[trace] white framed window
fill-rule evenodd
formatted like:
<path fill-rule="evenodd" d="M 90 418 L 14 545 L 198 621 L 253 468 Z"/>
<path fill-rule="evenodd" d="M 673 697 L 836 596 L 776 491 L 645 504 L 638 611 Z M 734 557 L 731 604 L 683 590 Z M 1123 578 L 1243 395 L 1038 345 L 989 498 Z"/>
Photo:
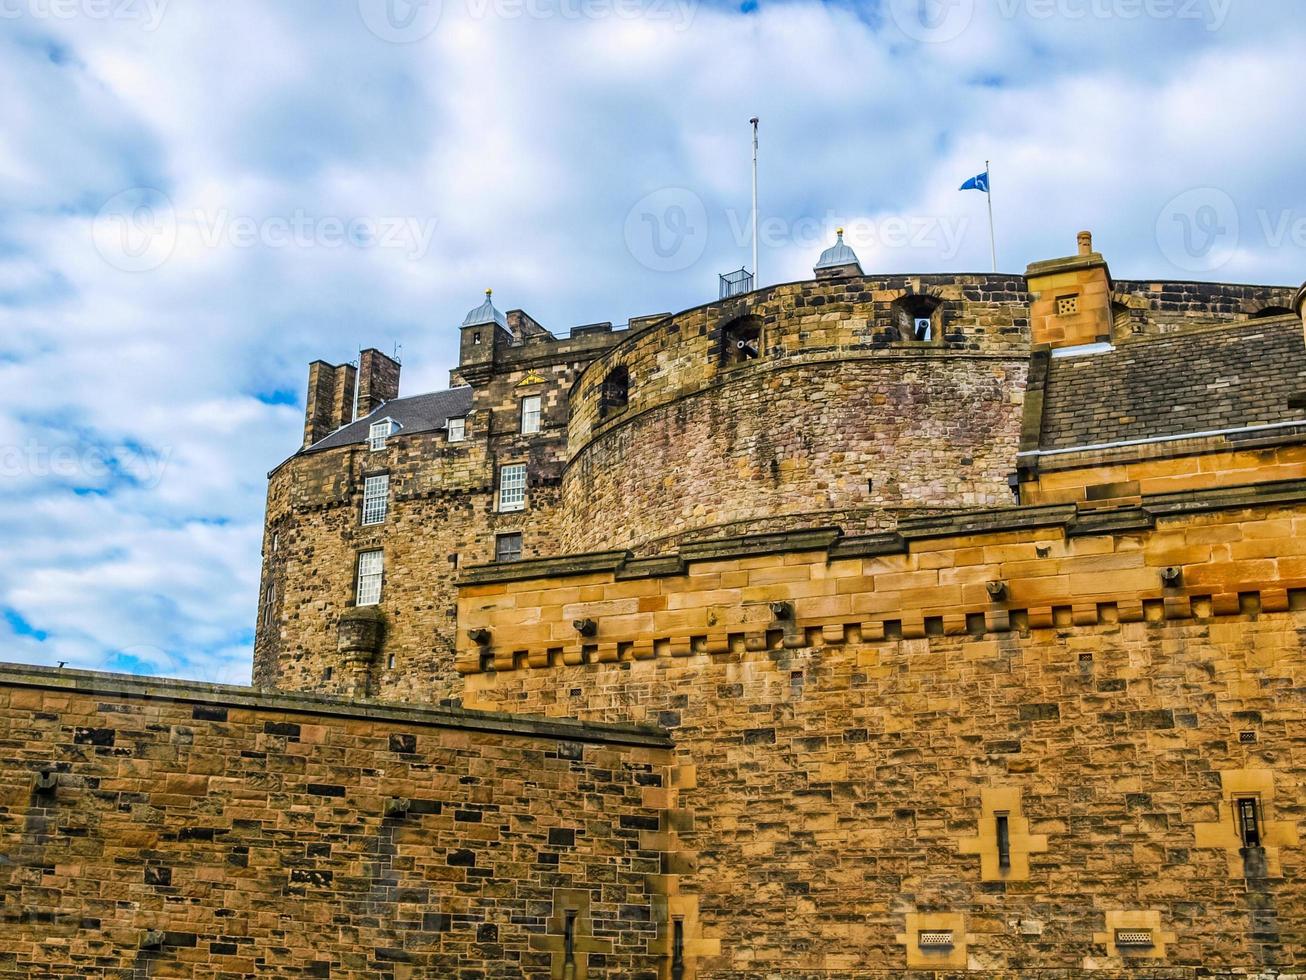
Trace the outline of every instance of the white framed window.
<path fill-rule="evenodd" d="M 528 434 L 538 433 L 541 428 L 541 396 L 526 396 L 521 401 L 521 434 Z"/>
<path fill-rule="evenodd" d="M 371 451 L 380 451 L 386 448 L 387 437 L 392 434 L 393 428 L 392 420 L 386 419 L 371 424 L 369 428 L 369 446 Z"/>
<path fill-rule="evenodd" d="M 495 562 L 510 562 L 522 560 L 522 534 L 518 532 L 497 535 L 496 540 Z"/>
<path fill-rule="evenodd" d="M 362 513 L 362 525 L 368 525 L 383 524 L 387 516 L 388 504 L 388 474 L 365 477 Z"/>
<path fill-rule="evenodd" d="M 379 550 L 359 552 L 357 571 L 356 606 L 376 605 L 380 600 L 381 596 L 383 572 L 383 553 Z"/>
<path fill-rule="evenodd" d="M 526 464 L 511 464 L 500 467 L 499 484 L 499 511 L 517 511 L 525 509 Z"/>
<path fill-rule="evenodd" d="M 465 441 L 466 437 L 466 421 L 465 417 L 454 417 L 447 420 L 447 438 L 450 443 Z"/>

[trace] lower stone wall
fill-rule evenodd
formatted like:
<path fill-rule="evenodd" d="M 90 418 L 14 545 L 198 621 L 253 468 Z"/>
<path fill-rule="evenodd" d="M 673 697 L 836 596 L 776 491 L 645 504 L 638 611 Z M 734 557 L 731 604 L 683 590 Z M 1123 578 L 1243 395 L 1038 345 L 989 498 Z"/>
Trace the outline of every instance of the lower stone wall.
<path fill-rule="evenodd" d="M 1014 632 L 991 638 L 939 637 L 869 643 L 839 643 L 468 675 L 469 704 L 594 718 L 657 721 L 672 728 L 683 764 L 693 763 L 694 780 L 680 795 L 685 846 L 697 852 L 697 866 L 679 885 L 698 900 L 704 936 L 720 941 L 720 954 L 701 961 L 698 977 L 713 980 L 846 980 L 899 977 L 911 968 L 987 977 L 1062 978 L 1081 975 L 1184 978 L 1240 972 L 1269 977 L 1306 975 L 1306 859 L 1299 845 L 1306 812 L 1306 613 L 1294 612 L 1200 623 L 1146 622 Z M 1241 853 L 1233 824 L 1233 798 L 1244 792 L 1258 796 L 1266 845 L 1261 856 Z M 1011 866 L 998 866 L 996 815 L 1007 813 Z M 1151 947 L 1117 947 L 1117 930 L 1146 925 Z M 947 931 L 950 946 L 925 950 L 922 932 Z"/>
<path fill-rule="evenodd" d="M 0 666 L 0 977 L 383 977 L 562 978 L 569 927 L 577 977 L 654 980 L 666 969 L 669 845 L 662 811 L 671 795 L 668 741 L 654 730 L 515 719 L 472 712 L 352 704 L 328 698 L 262 695 L 247 689 Z"/>
<path fill-rule="evenodd" d="M 1156 496 L 1116 509 L 1024 508 L 901 523 L 898 534 L 841 539 L 833 532 L 720 541 L 648 561 L 607 554 L 469 571 L 460 590 L 460 622 L 476 629 L 459 643 L 468 706 L 612 721 L 653 721 L 672 730 L 683 778 L 674 811 L 680 845 L 697 856 L 677 887 L 697 901 L 702 939 L 720 946 L 698 963 L 702 980 L 838 980 L 897 977 L 914 970 L 992 978 L 1306 976 L 1306 556 L 1306 485 L 1276 484 Z M 1258 843 L 1239 836 L 1242 800 L 1253 809 Z"/>

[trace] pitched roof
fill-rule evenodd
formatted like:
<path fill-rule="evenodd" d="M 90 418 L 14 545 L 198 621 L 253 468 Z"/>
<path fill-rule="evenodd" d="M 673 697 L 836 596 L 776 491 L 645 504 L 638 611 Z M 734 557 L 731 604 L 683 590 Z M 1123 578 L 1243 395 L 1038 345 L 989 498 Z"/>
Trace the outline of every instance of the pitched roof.
<path fill-rule="evenodd" d="M 472 406 L 472 389 L 465 386 L 448 390 L 395 399 L 383 404 L 367 416 L 342 427 L 301 452 L 307 452 L 366 442 L 371 424 L 389 417 L 399 424 L 399 435 L 442 429 L 449 418 L 466 415 Z"/>
<path fill-rule="evenodd" d="M 1289 399 L 1306 394 L 1306 353 L 1300 320 L 1273 319 L 1264 322 L 1244 321 L 1235 325 L 1137 338 L 1122 343 L 1113 351 L 1072 357 L 1054 357 L 1048 366 L 1040 446 L 1045 451 L 1306 419 L 1306 409 L 1289 407 Z"/>

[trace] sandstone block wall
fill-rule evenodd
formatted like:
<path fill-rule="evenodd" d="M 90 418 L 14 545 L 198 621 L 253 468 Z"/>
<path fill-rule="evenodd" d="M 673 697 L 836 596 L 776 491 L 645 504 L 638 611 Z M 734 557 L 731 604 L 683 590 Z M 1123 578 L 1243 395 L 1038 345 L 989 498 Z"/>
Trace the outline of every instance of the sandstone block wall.
<path fill-rule="evenodd" d="M 678 759 L 695 773 L 678 798 L 697 863 L 678 888 L 697 897 L 703 936 L 721 947 L 699 963 L 700 978 L 891 978 L 914 968 L 988 977 L 1094 975 L 1179 978 L 1247 973 L 1288 977 L 1306 972 L 1306 861 L 1300 844 L 1306 827 L 1306 565 L 1299 554 L 1306 525 L 1306 488 L 1299 484 L 1144 497 L 1137 506 L 1098 512 L 1063 506 L 905 522 L 897 534 L 844 539 L 815 533 L 696 545 L 655 561 L 599 555 L 502 571 L 471 571 L 460 593 L 460 614 L 490 632 L 487 644 L 460 646 L 468 705 L 598 719 L 654 720 L 673 731 Z M 1259 802 L 1264 848 L 1244 850 L 1234 827 L 1234 801 L 1250 793 Z M 998 862 L 997 817 L 1006 818 L 1011 861 Z M 1151 945 L 1130 948 L 1120 935 L 1145 928 Z M 926 934 L 948 934 L 947 946 L 923 945 Z M 586 618 L 596 623 L 588 637 L 571 625 Z"/>
<path fill-rule="evenodd" d="M 675 791 L 665 735 L 652 731 L 382 706 L 117 676 L 8 667 L 0 669 L 4 764 L 0 774 L 0 977 L 418 977 L 549 978 L 564 976 L 570 929 L 574 977 L 655 980 L 669 967 L 671 909 L 682 907 L 665 864 L 684 864 L 664 815 Z"/>
<path fill-rule="evenodd" d="M 839 524 L 853 530 L 890 526 L 895 512 L 1012 503 L 1007 477 L 1014 469 L 1027 357 L 1027 298 L 1021 280 L 995 276 L 928 276 L 879 279 L 855 278 L 785 285 L 699 308 L 663 320 L 617 344 L 583 373 L 573 393 L 561 522 L 566 550 L 576 552 L 626 546 L 648 553 L 697 537 Z M 934 335 L 927 344 L 902 339 L 898 302 L 921 299 L 938 305 Z M 735 364 L 730 329 L 744 317 L 760 330 L 758 357 Z M 605 411 L 605 381 L 618 369 L 629 376 L 629 404 Z"/>

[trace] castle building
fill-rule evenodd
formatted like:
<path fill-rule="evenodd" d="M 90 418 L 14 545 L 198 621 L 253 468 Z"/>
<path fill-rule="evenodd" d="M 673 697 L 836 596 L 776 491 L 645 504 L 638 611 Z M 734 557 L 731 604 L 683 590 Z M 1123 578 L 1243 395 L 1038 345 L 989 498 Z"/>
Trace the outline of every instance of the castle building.
<path fill-rule="evenodd" d="M 500 313 L 491 294 L 462 321 L 459 361 L 446 391 L 401 395 L 399 361 L 369 348 L 352 364 L 310 364 L 303 445 L 270 474 L 253 688 L 234 688 L 23 668 L 0 668 L 0 704 L 12 735 L 0 800 L 0 976 L 530 977 L 563 980 L 865 980 L 904 977 L 1306 977 L 1306 288 L 1115 279 L 1086 231 L 1073 255 L 1032 263 L 1024 274 L 868 275 L 840 235 L 806 280 L 753 290 L 683 311 L 551 332 L 520 309 Z"/>

